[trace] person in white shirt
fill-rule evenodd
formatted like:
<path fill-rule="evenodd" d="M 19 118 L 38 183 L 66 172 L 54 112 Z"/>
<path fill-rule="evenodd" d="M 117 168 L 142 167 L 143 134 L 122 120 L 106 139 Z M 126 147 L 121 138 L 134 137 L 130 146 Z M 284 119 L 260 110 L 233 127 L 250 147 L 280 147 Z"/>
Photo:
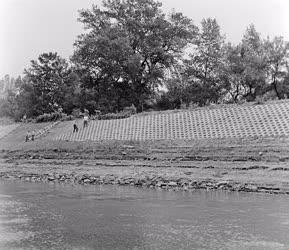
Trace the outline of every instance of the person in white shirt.
<path fill-rule="evenodd" d="M 84 121 L 83 126 L 84 128 L 88 126 L 88 118 L 89 118 L 87 114 L 85 114 L 84 117 Z"/>

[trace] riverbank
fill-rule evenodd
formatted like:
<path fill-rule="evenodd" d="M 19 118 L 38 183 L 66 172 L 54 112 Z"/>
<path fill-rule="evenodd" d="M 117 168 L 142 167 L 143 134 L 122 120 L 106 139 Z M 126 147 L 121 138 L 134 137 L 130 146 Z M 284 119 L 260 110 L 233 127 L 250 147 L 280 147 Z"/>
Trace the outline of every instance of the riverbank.
<path fill-rule="evenodd" d="M 21 134 L 13 133 L 0 140 L 0 177 L 6 179 L 14 179 L 28 181 L 55 182 L 65 182 L 88 185 L 109 184 L 141 186 L 143 187 L 182 190 L 193 190 L 197 189 L 241 191 L 248 192 L 262 192 L 278 194 L 289 194 L 289 138 L 285 137 L 261 138 L 256 137 L 239 139 L 176 140 L 144 141 L 106 141 L 94 142 L 90 141 L 78 142 L 49 140 L 47 136 L 26 143 L 21 140 Z"/>
<path fill-rule="evenodd" d="M 0 154 L 0 177 L 6 179 L 37 182 L 58 182 L 89 185 L 102 185 L 106 184 L 127 185 L 150 188 L 157 188 L 173 190 L 183 190 L 188 191 L 197 189 L 220 190 L 282 194 L 289 194 L 289 143 L 288 138 L 269 138 L 265 139 L 255 138 L 257 139 L 235 140 L 178 141 L 130 142 L 101 142 L 97 143 L 89 142 L 56 142 L 41 140 L 27 143 L 13 149 L 1 149 Z"/>
<path fill-rule="evenodd" d="M 8 171 L 10 172 L 1 172 L 0 177 L 1 179 L 19 180 L 27 182 L 33 182 L 68 183 L 86 185 L 105 185 L 109 184 L 114 185 L 127 185 L 139 187 L 164 189 L 178 191 L 192 191 L 200 189 L 204 189 L 208 191 L 217 190 L 222 190 L 244 192 L 254 192 L 276 194 L 289 194 L 289 189 L 282 187 L 278 187 L 268 183 L 267 184 L 255 183 L 257 182 L 242 183 L 231 180 L 220 180 L 212 178 L 198 179 L 182 177 L 163 176 L 158 174 L 149 174 L 145 173 L 123 176 L 119 176 L 114 174 L 98 175 L 93 175 L 85 174 L 81 175 L 74 173 L 59 173 L 47 174 L 31 173 L 15 171 L 14 172 Z"/>
<path fill-rule="evenodd" d="M 202 189 L 224 189 L 233 191 L 262 192 L 289 194 L 289 132 L 288 101 L 276 101 L 262 105 L 255 105 L 219 106 L 212 109 L 204 108 L 193 110 L 181 110 L 137 115 L 127 119 L 104 121 L 91 121 L 88 128 L 82 129 L 77 133 L 72 133 L 72 122 L 48 123 L 22 123 L 12 131 L 2 128 L 3 135 L 0 139 L 0 177 L 7 179 L 17 179 L 29 181 L 68 182 L 80 184 L 114 184 L 140 186 L 154 188 L 187 190 Z M 34 141 L 25 142 L 25 135 L 28 130 L 37 132 Z"/>

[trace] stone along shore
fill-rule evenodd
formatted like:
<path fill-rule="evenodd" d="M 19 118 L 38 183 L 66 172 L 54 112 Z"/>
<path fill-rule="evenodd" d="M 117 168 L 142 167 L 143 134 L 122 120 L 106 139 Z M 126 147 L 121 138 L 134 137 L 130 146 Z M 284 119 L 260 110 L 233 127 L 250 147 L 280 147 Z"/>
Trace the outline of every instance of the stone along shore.
<path fill-rule="evenodd" d="M 159 189 L 179 191 L 192 191 L 201 189 L 209 191 L 212 190 L 221 190 L 245 192 L 253 192 L 277 194 L 289 194 L 289 190 L 284 189 L 267 184 L 241 183 L 229 180 L 218 180 L 212 179 L 194 180 L 188 177 L 178 178 L 168 177 L 156 175 L 145 175 L 139 174 L 127 176 L 118 176 L 114 174 L 98 175 L 91 175 L 85 174 L 79 175 L 75 173 L 66 174 L 62 173 L 45 174 L 27 173 L 21 173 L 16 171 L 14 172 L 4 172 L 0 173 L 0 178 L 7 180 L 19 180 L 29 182 L 59 183 L 65 183 L 87 185 L 126 185 L 140 187 Z"/>

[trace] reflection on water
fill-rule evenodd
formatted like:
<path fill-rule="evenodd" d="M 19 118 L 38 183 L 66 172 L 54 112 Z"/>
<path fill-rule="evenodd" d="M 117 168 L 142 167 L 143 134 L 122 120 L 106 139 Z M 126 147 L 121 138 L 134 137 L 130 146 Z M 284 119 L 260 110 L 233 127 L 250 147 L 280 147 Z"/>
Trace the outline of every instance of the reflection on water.
<path fill-rule="evenodd" d="M 289 249 L 289 197 L 257 194 L 214 192 L 203 192 L 197 191 L 193 193 L 179 192 L 159 191 L 129 187 L 105 186 L 80 186 L 9 182 L 0 181 L 0 249 Z"/>

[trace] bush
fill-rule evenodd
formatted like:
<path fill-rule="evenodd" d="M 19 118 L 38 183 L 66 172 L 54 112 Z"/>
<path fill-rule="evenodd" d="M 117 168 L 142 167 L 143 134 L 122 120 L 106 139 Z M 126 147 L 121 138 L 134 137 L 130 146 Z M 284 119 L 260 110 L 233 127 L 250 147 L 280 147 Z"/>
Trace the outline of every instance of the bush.
<path fill-rule="evenodd" d="M 46 122 L 55 121 L 61 119 L 64 115 L 63 113 L 59 112 L 55 112 L 53 113 L 48 113 L 50 114 L 45 113 L 42 115 L 37 116 L 35 120 L 38 123 L 42 122 Z"/>
<path fill-rule="evenodd" d="M 133 115 L 136 114 L 136 107 L 133 105 L 130 106 L 125 108 L 124 109 L 124 110 L 120 112 L 116 113 L 112 113 L 100 114 L 102 113 L 98 110 L 95 110 L 96 115 L 93 117 L 94 119 L 103 120 L 119 119 L 123 119 L 128 118 Z"/>
<path fill-rule="evenodd" d="M 135 106 L 134 105 L 133 103 L 131 106 L 127 107 L 126 106 L 123 110 L 123 112 L 127 112 L 133 114 L 131 115 L 136 114 L 137 110 Z"/>
<path fill-rule="evenodd" d="M 68 115 L 64 113 L 62 113 L 62 117 L 61 118 L 60 117 L 61 121 L 68 121 L 73 120 L 73 116 L 72 115 Z"/>
<path fill-rule="evenodd" d="M 119 119 L 129 118 L 132 114 L 133 113 L 129 112 L 121 111 L 123 112 L 115 113 L 109 113 L 101 115 L 98 116 L 99 121 L 100 120 L 104 120 Z"/>
<path fill-rule="evenodd" d="M 257 96 L 255 102 L 255 104 L 260 105 L 264 104 L 265 102 L 263 97 L 261 96 Z"/>
<path fill-rule="evenodd" d="M 82 117 L 83 114 L 82 113 L 80 109 L 78 108 L 74 108 L 72 112 L 72 116 L 76 118 L 78 118 Z"/>

